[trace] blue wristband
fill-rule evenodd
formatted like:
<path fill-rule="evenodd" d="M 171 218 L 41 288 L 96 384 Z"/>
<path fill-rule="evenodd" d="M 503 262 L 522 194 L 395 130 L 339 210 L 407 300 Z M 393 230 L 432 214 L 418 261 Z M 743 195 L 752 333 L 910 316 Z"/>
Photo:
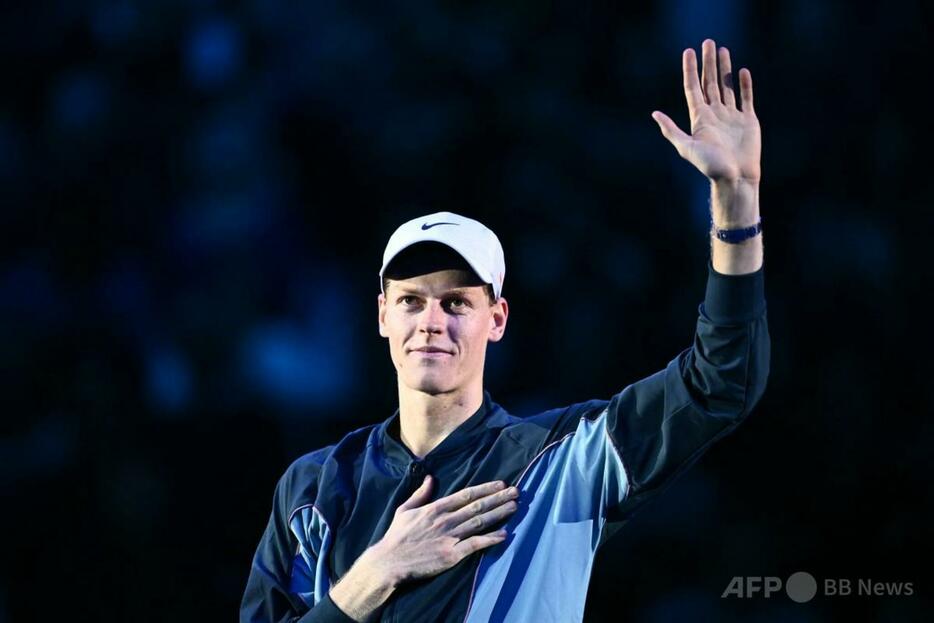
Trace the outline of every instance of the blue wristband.
<path fill-rule="evenodd" d="M 720 229 L 714 226 L 716 238 L 724 242 L 732 244 L 739 243 L 762 232 L 761 216 L 759 220 L 755 225 L 745 228 L 729 230 L 725 229 Z"/>

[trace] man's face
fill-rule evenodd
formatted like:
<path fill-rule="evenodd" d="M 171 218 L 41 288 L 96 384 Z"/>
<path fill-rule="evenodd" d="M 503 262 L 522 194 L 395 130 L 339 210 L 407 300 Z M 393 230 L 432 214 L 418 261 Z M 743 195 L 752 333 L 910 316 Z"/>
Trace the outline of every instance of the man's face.
<path fill-rule="evenodd" d="M 509 307 L 502 297 L 491 306 L 484 286 L 468 286 L 470 274 L 461 270 L 442 270 L 410 278 L 390 281 L 385 293 L 378 296 L 380 335 L 389 339 L 390 354 L 401 382 L 408 388 L 434 395 L 466 388 L 471 382 L 482 377 L 487 342 L 502 339 Z"/>

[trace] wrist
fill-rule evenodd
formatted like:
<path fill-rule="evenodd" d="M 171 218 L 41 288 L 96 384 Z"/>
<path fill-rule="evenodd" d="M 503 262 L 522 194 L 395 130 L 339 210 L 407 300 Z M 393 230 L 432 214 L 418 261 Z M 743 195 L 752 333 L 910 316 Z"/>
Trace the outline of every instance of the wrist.
<path fill-rule="evenodd" d="M 391 563 L 392 558 L 384 553 L 380 542 L 378 542 L 366 549 L 360 557 L 359 562 L 367 571 L 368 576 L 371 577 L 382 590 L 393 591 L 401 584 L 403 579 L 399 573 L 394 569 Z"/>
<path fill-rule="evenodd" d="M 735 244 L 740 244 L 755 236 L 759 235 L 762 230 L 761 217 L 755 225 L 748 227 L 731 229 L 719 228 L 715 223 L 711 223 L 711 235 L 716 239 L 726 243 Z"/>
<path fill-rule="evenodd" d="M 741 179 L 711 181 L 711 220 L 716 229 L 738 229 L 753 226 L 759 221 L 759 182 L 755 180 Z"/>
<path fill-rule="evenodd" d="M 760 180 L 742 177 L 737 178 L 722 178 L 715 180 L 710 180 L 712 188 L 723 192 L 730 191 L 739 191 L 745 189 L 759 189 Z"/>
<path fill-rule="evenodd" d="M 329 589 L 329 595 L 333 604 L 348 617 L 356 621 L 364 621 L 369 619 L 373 613 L 380 609 L 395 590 L 396 584 L 392 582 L 386 566 L 383 562 L 386 558 L 379 556 L 368 547 L 358 558 L 347 572 Z"/>

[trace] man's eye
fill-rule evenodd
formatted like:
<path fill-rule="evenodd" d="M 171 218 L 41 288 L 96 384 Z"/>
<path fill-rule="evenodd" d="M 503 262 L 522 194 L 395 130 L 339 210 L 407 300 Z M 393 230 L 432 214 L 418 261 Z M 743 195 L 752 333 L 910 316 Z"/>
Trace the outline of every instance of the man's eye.
<path fill-rule="evenodd" d="M 415 296 L 407 295 L 400 298 L 398 301 L 404 305 L 414 305 L 417 301 Z"/>
<path fill-rule="evenodd" d="M 462 310 L 467 307 L 467 303 L 464 299 L 458 298 L 453 298 L 448 301 L 448 306 L 455 310 Z"/>

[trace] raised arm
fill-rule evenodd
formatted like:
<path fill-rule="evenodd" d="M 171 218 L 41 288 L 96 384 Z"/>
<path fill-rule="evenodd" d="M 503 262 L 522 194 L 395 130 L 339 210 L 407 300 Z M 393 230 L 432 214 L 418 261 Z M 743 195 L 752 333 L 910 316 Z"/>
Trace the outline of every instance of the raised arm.
<path fill-rule="evenodd" d="M 735 244 L 717 238 L 716 230 L 737 230 L 756 225 L 760 218 L 758 195 L 760 177 L 761 131 L 753 106 L 752 78 L 748 68 L 739 71 L 740 101 L 737 107 L 729 50 L 720 47 L 718 72 L 716 43 L 709 38 L 702 43 L 703 75 L 699 80 L 694 49 L 685 49 L 682 55 L 683 83 L 691 125 L 691 135 L 685 133 L 663 112 L 652 113 L 664 135 L 684 157 L 711 181 L 711 255 L 705 299 L 699 310 L 694 343 L 670 362 L 666 369 L 628 387 L 612 399 L 607 410 L 607 426 L 626 473 L 628 488 L 626 501 L 611 509 L 623 517 L 660 491 L 716 441 L 731 431 L 752 409 L 764 392 L 769 372 L 770 348 L 764 292 L 762 232 Z"/>
<path fill-rule="evenodd" d="M 711 182 L 711 259 L 706 266 L 708 278 L 704 302 L 700 305 L 693 344 L 669 362 L 665 369 L 628 386 L 610 400 L 585 402 L 567 411 L 554 427 L 551 440 L 576 431 L 565 440 L 578 460 L 562 485 L 579 491 L 591 488 L 593 513 L 606 513 L 609 520 L 622 519 L 671 483 L 713 443 L 731 431 L 749 413 L 765 391 L 769 370 L 770 346 L 765 307 L 762 232 L 737 243 L 718 239 L 715 231 L 745 229 L 759 221 L 758 191 L 760 178 L 760 127 L 754 112 L 751 75 L 747 69 L 740 71 L 741 109 L 736 106 L 729 52 L 721 47 L 718 74 L 715 43 L 709 39 L 703 42 L 704 72 L 699 81 L 694 50 L 688 49 L 682 54 L 684 83 L 692 134 L 683 133 L 670 118 L 657 110 L 653 114 L 667 140 Z"/>
<path fill-rule="evenodd" d="M 716 229 L 734 230 L 754 226 L 760 220 L 759 201 L 761 134 L 759 123 L 754 111 L 752 78 L 749 69 L 740 69 L 739 76 L 741 102 L 736 101 L 730 55 L 728 48 L 721 47 L 718 53 L 714 40 L 708 39 L 702 43 L 703 75 L 699 81 L 695 51 L 690 47 L 682 53 L 683 82 L 691 126 L 691 134 L 686 134 L 664 113 L 656 111 L 652 114 L 663 134 L 674 146 L 682 157 L 690 162 L 711 181 L 711 256 L 714 269 L 721 274 L 747 274 L 758 270 L 763 262 L 762 235 L 757 235 L 737 244 L 724 242 L 714 235 Z M 716 64 L 719 53 L 719 72 Z"/>

